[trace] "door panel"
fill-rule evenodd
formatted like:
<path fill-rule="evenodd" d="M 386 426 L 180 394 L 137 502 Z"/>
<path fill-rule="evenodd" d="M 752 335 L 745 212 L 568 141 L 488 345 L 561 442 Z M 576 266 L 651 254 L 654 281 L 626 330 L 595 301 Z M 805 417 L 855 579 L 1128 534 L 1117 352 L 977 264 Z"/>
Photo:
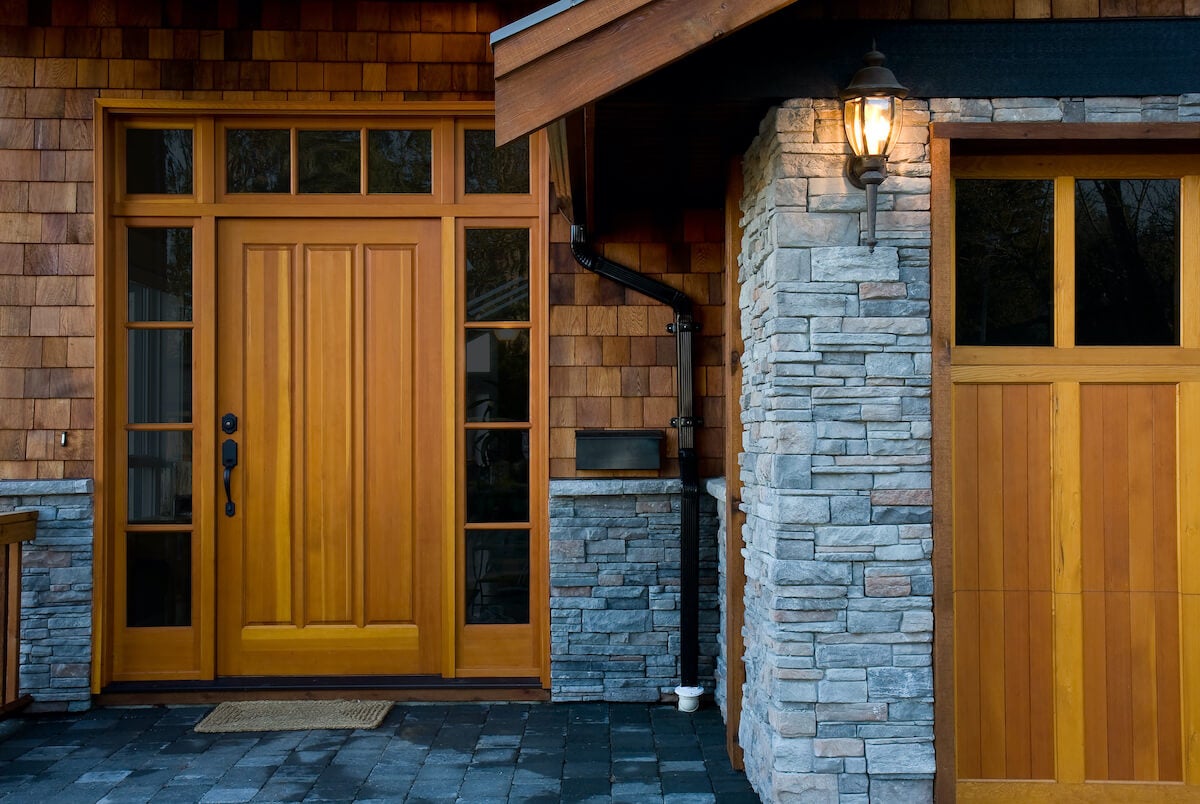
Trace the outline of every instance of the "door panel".
<path fill-rule="evenodd" d="M 436 506 L 417 506 L 415 500 L 436 498 L 445 467 L 439 438 L 447 411 L 437 401 L 443 362 L 432 338 L 418 350 L 420 332 L 440 333 L 442 311 L 437 222 L 305 221 L 230 221 L 219 226 L 218 408 L 239 416 L 240 460 L 231 477 L 235 516 L 218 518 L 218 675 L 407 674 L 438 672 L 441 646 L 440 577 L 449 538 Z"/>
<path fill-rule="evenodd" d="M 1046 384 L 963 384 L 954 388 L 955 546 L 955 646 L 957 765 L 960 778 L 993 779 L 1053 779 L 1053 742 L 1052 602 L 1050 534 L 1050 386 Z"/>
<path fill-rule="evenodd" d="M 1081 472 L 1085 748 L 1085 775 L 1088 780 L 1182 781 L 1180 703 L 1176 488 L 1176 389 L 1173 384 L 1131 385 L 1084 385 L 1080 391 L 1082 451 Z"/>

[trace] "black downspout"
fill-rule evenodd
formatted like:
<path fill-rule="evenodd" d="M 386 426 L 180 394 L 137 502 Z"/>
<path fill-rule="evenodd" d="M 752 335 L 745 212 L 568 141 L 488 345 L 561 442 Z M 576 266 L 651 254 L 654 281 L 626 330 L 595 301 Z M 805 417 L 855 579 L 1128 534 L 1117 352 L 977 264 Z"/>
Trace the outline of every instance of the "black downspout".
<path fill-rule="evenodd" d="M 680 676 L 682 687 L 698 687 L 699 615 L 699 485 L 698 459 L 695 447 L 695 429 L 704 423 L 694 413 L 694 393 L 693 370 L 694 362 L 693 335 L 699 328 L 693 317 L 693 302 L 687 295 L 665 284 L 600 256 L 588 243 L 584 227 L 574 224 L 571 229 L 572 251 L 577 262 L 586 269 L 671 307 L 675 314 L 674 322 L 667 329 L 675 335 L 677 347 L 677 415 L 670 424 L 678 430 L 678 454 L 681 484 L 680 533 Z"/>

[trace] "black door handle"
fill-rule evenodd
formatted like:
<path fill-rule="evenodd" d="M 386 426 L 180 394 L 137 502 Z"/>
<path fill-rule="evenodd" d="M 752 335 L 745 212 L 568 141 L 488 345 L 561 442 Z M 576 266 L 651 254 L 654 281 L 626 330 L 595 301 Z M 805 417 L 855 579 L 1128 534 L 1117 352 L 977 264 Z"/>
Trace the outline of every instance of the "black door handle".
<path fill-rule="evenodd" d="M 232 439 L 226 439 L 222 445 L 223 482 L 226 496 L 225 513 L 228 518 L 235 515 L 236 507 L 232 500 L 231 485 L 231 477 L 232 469 L 238 465 L 238 444 Z"/>

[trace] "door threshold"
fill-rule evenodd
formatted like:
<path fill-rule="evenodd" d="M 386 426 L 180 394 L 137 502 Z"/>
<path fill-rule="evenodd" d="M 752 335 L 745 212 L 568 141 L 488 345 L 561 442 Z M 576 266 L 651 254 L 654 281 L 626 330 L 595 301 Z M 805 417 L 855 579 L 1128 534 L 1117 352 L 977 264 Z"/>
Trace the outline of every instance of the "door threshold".
<path fill-rule="evenodd" d="M 546 701 L 551 697 L 538 678 L 445 678 L 438 676 L 290 676 L 286 677 L 242 677 L 195 681 L 134 681 L 109 683 L 93 700 L 96 705 L 111 706 L 160 704 L 170 705 L 203 704 L 242 700 L 325 700 L 351 697 L 362 700 L 389 700 L 401 702 Z"/>

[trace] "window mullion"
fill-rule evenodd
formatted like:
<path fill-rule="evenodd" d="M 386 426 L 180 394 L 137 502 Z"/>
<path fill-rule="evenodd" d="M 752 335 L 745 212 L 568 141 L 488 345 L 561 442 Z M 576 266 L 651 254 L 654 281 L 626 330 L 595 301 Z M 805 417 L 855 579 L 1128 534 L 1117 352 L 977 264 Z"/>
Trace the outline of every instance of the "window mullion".
<path fill-rule="evenodd" d="M 1075 345 L 1075 198 L 1074 177 L 1060 176 L 1055 179 L 1054 228 L 1055 234 L 1054 331 L 1054 347 L 1059 348 L 1069 348 Z"/>

